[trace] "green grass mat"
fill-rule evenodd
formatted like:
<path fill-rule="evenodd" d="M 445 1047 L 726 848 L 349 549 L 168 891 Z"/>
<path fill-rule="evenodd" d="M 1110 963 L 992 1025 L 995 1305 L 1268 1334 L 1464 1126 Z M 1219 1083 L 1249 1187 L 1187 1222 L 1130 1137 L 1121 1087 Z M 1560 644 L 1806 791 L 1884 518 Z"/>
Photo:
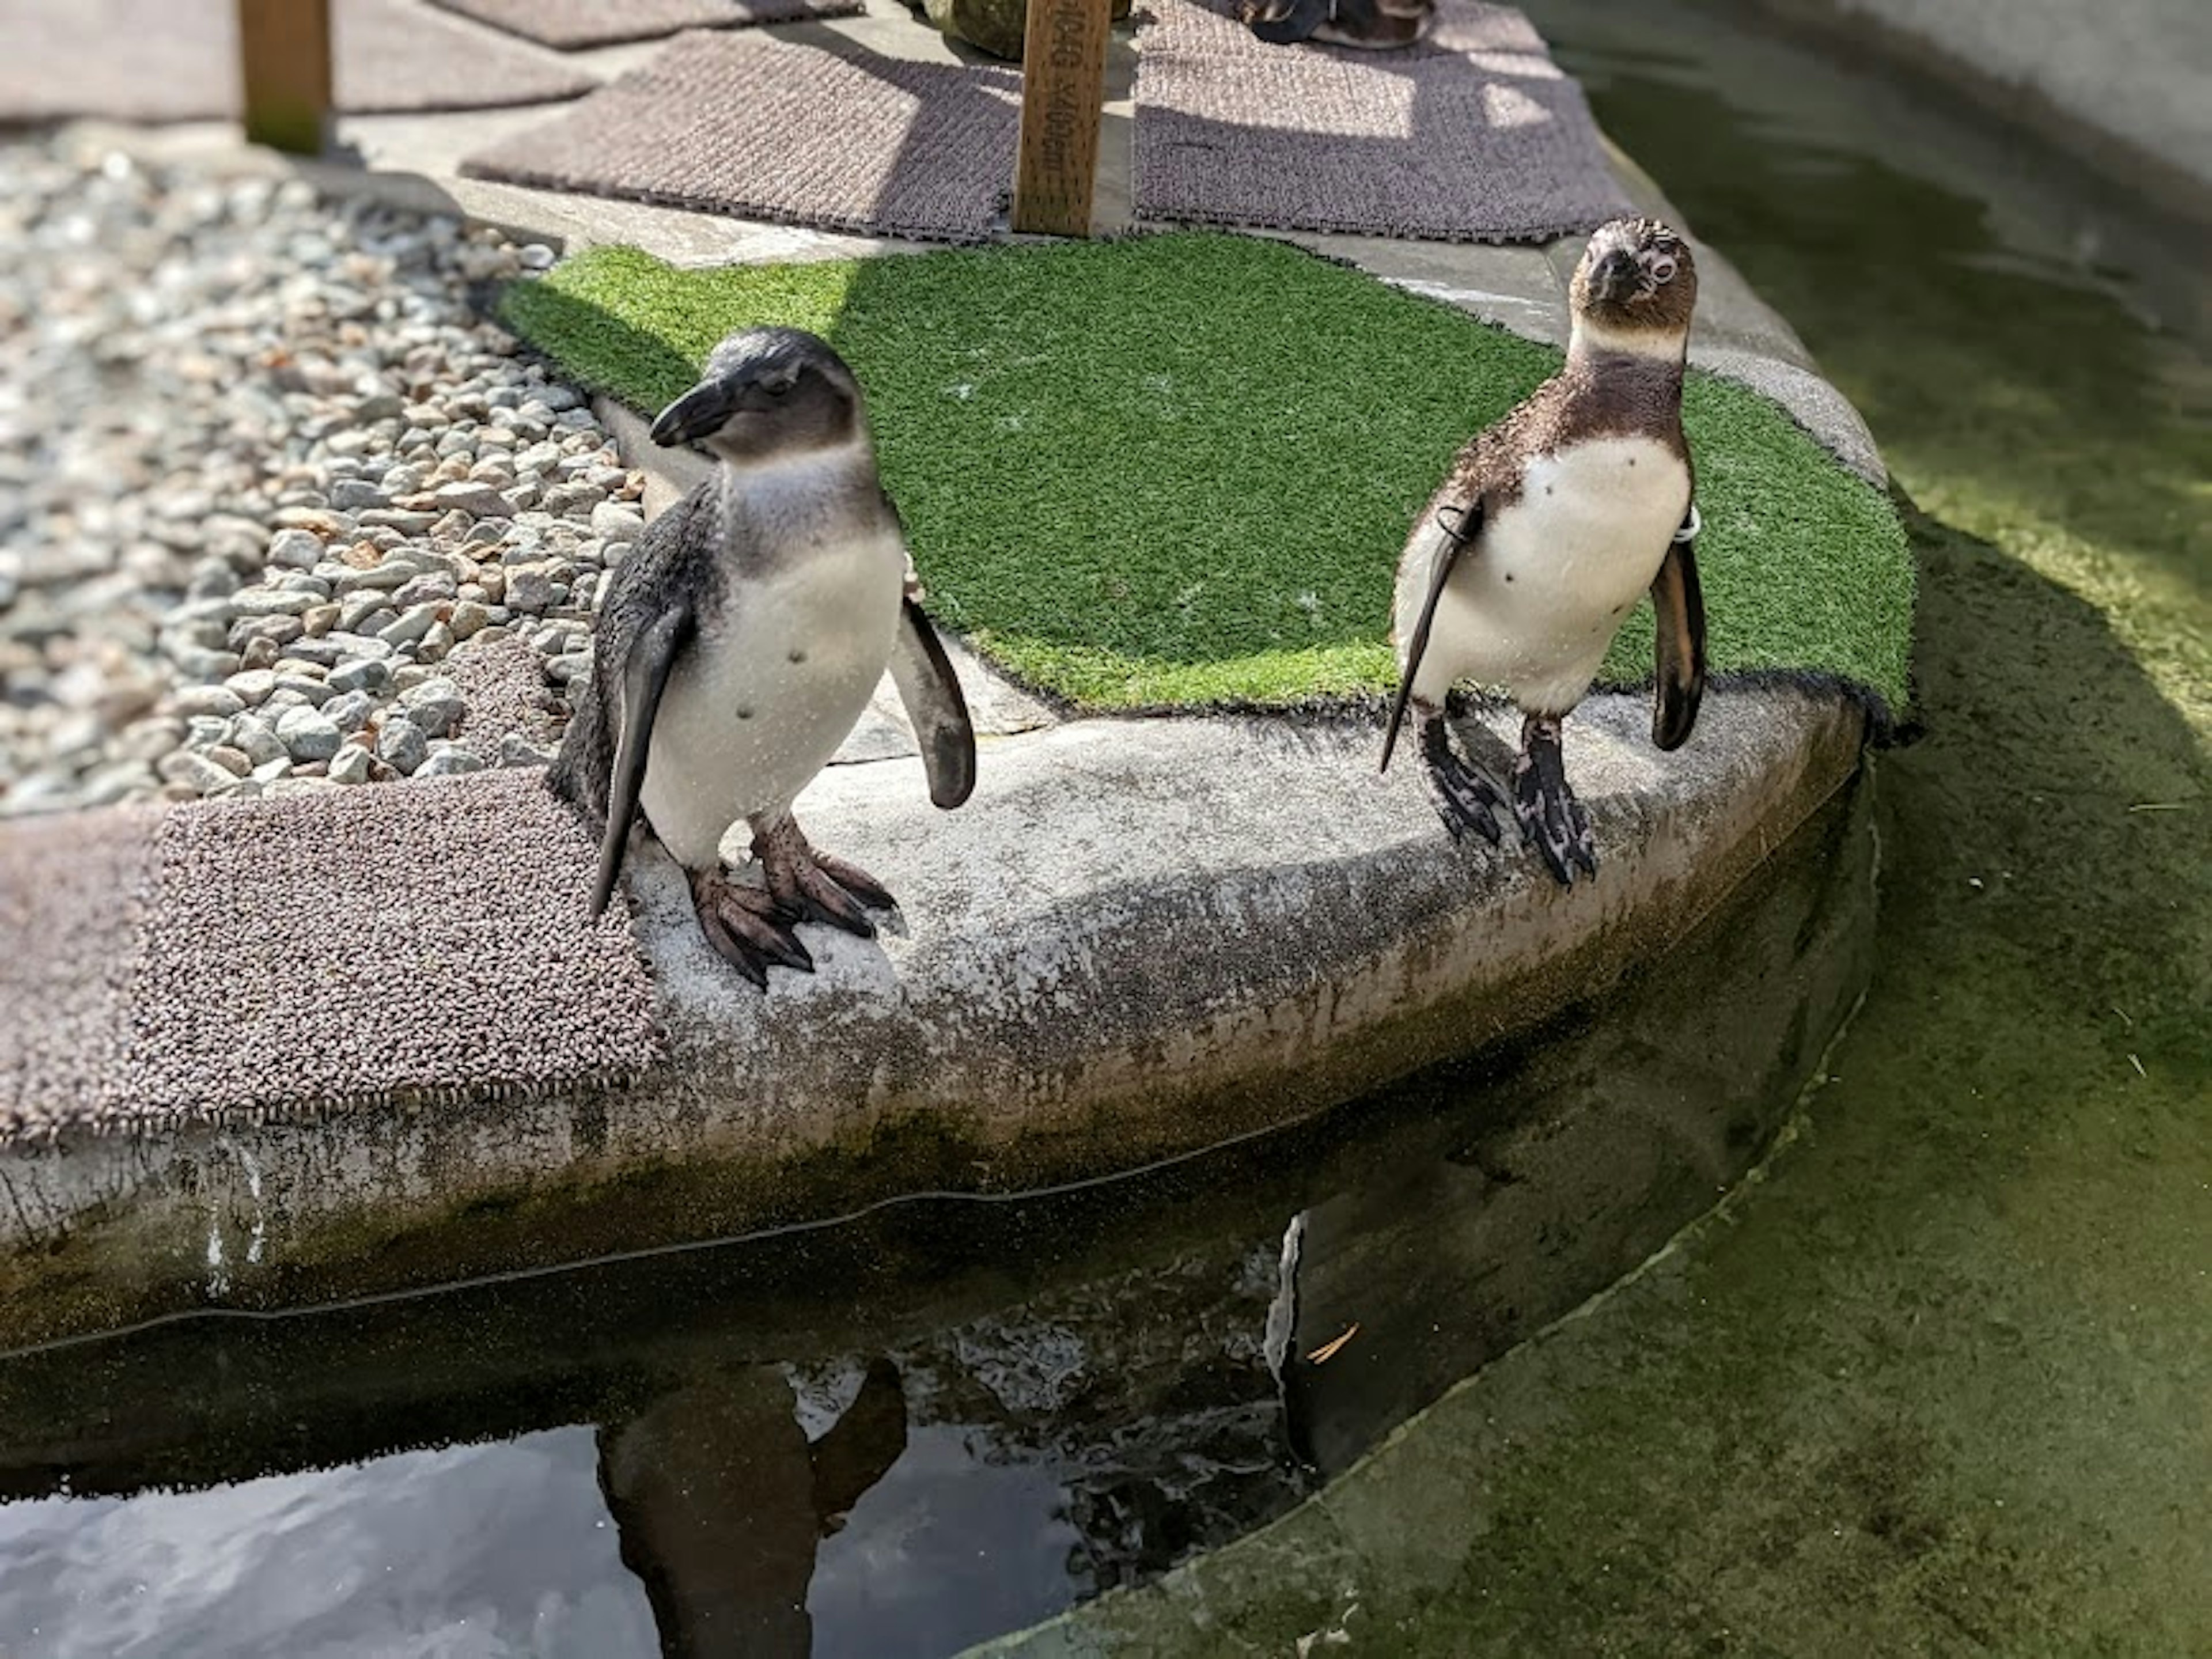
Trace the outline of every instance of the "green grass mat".
<path fill-rule="evenodd" d="M 866 389 L 885 482 L 906 517 L 934 611 L 1021 680 L 1092 710 L 1239 702 L 1279 705 L 1383 692 L 1395 681 L 1387 637 L 1392 573 L 1410 524 L 1463 440 L 1519 400 L 1558 364 L 1559 354 L 1280 243 L 1207 233 L 764 267 L 677 270 L 631 248 L 595 248 L 505 294 L 505 319 L 579 381 L 651 412 L 684 390 L 716 339 L 746 323 L 791 324 L 823 334 L 850 361 Z M 1714 671 L 1786 670 L 1836 676 L 1904 708 L 1913 580 L 1904 533 L 1887 498 L 1840 467 L 1780 410 L 1735 384 L 1693 374 L 1685 400 L 1705 529 L 1699 545 Z M 1613 648 L 1605 678 L 1630 685 L 1651 672 L 1648 603 Z"/>

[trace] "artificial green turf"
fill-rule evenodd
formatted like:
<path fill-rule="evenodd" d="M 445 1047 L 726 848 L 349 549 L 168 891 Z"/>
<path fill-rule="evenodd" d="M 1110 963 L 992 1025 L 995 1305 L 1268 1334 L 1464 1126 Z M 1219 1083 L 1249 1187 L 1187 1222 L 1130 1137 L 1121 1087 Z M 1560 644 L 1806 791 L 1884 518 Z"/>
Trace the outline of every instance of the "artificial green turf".
<path fill-rule="evenodd" d="M 678 270 L 632 248 L 594 248 L 505 295 L 505 319 L 576 379 L 650 412 L 682 392 L 716 340 L 737 326 L 777 322 L 821 333 L 850 362 L 866 388 L 885 483 L 904 514 L 934 611 L 1022 680 L 1091 709 L 1243 702 L 1279 705 L 1387 690 L 1395 679 L 1388 639 L 1392 573 L 1410 524 L 1461 444 L 1550 374 L 1559 354 L 1282 243 L 1212 233 L 763 267 Z M 1685 400 L 1705 529 L 1698 545 L 1715 671 L 1785 669 L 1833 674 L 1904 707 L 1913 580 L 1904 534 L 1887 498 L 1843 469 L 1776 407 L 1735 384 L 1693 374 Z M 1649 605 L 1640 608 L 1607 660 L 1607 680 L 1633 684 L 1652 669 Z"/>

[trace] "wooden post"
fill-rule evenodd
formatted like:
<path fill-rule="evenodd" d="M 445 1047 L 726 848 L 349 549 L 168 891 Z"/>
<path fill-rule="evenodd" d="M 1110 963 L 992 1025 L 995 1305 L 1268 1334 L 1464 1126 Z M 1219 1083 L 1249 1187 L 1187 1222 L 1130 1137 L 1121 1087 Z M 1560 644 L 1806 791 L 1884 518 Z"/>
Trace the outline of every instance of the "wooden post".
<path fill-rule="evenodd" d="M 1024 89 L 1012 224 L 1017 232 L 1083 237 L 1090 233 L 1103 95 L 1105 56 L 1111 21 L 1111 0 L 1028 0 L 1024 52 Z"/>
<path fill-rule="evenodd" d="M 292 153 L 321 154 L 330 139 L 332 82 L 330 0 L 236 0 L 246 140 Z"/>

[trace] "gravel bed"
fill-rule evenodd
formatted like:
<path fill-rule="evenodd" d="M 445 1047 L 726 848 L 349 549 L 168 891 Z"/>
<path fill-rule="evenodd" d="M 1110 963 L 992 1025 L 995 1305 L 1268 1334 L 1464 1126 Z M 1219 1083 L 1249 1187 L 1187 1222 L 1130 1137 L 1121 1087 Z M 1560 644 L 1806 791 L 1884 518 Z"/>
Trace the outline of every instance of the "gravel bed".
<path fill-rule="evenodd" d="M 324 202 L 299 180 L 230 179 L 146 166 L 68 133 L 0 144 L 0 815 L 146 799 L 286 794 L 544 761 L 560 720 L 560 688 L 587 668 L 591 607 L 609 568 L 641 530 L 641 476 L 623 468 L 580 391 L 553 380 L 483 312 L 495 283 L 550 264 L 552 252 L 478 228 L 357 201 Z"/>

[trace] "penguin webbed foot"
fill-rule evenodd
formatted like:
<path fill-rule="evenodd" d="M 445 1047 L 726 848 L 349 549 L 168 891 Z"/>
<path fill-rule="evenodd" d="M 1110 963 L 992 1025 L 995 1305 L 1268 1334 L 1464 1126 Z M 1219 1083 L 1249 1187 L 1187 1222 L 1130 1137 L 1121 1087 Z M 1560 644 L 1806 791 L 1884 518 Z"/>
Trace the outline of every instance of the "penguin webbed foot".
<path fill-rule="evenodd" d="M 766 989 L 768 967 L 781 966 L 812 973 L 812 957 L 791 930 L 799 917 L 766 890 L 730 878 L 719 869 L 712 872 L 690 872 L 690 884 L 696 914 L 704 937 L 715 952 L 758 987 Z"/>
<path fill-rule="evenodd" d="M 1576 867 L 1592 877 L 1597 872 L 1597 859 L 1594 835 L 1587 815 L 1565 780 L 1559 720 L 1530 714 L 1524 722 L 1522 748 L 1514 764 L 1512 781 L 1515 814 L 1528 841 L 1561 884 L 1571 886 Z"/>
<path fill-rule="evenodd" d="M 896 902 L 878 880 L 855 864 L 812 848 L 792 821 L 788 820 L 756 836 L 755 848 L 767 878 L 770 891 L 787 912 L 795 917 L 836 927 L 862 939 L 874 939 L 877 931 L 866 909 L 894 909 Z"/>
<path fill-rule="evenodd" d="M 1455 843 L 1463 842 L 1470 833 L 1478 835 L 1496 847 L 1503 837 L 1496 811 L 1506 803 L 1498 788 L 1451 747 L 1445 716 L 1441 711 L 1421 717 L 1420 741 L 1425 775 L 1437 812 Z"/>

